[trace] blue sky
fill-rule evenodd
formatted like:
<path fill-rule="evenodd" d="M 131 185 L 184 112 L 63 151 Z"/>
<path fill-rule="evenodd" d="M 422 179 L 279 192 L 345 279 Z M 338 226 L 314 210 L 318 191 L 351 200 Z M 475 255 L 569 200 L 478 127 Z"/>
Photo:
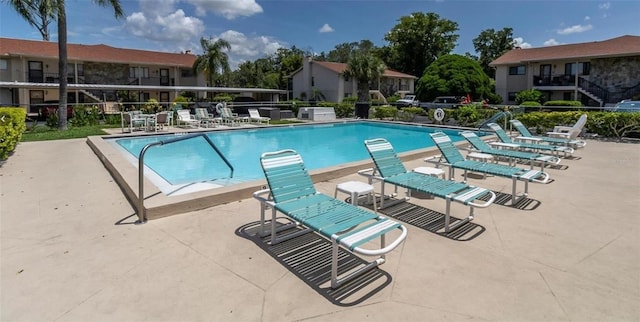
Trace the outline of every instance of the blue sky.
<path fill-rule="evenodd" d="M 110 10 L 98 6 L 87 0 L 67 0 L 68 38 L 69 43 L 104 44 L 116 47 L 175 52 L 191 49 L 196 55 L 202 52 L 199 43 L 200 37 L 227 39 L 232 45 L 230 56 L 232 67 L 245 60 L 253 60 L 275 52 L 276 48 L 293 46 L 318 53 L 328 52 L 341 43 L 367 39 L 379 46 L 387 45 L 383 36 L 396 25 L 400 17 L 409 15 L 413 12 L 433 12 L 458 24 L 459 40 L 453 53 L 475 52 L 472 41 L 483 30 L 491 28 L 499 30 L 505 27 L 512 27 L 514 36 L 521 47 L 533 47 L 603 40 L 627 34 L 640 35 L 640 0 L 593 1 L 587 0 L 565 1 L 480 1 L 438 0 L 434 1 L 348 0 L 121 0 L 126 17 L 117 21 Z M 39 32 L 28 24 L 3 2 L 0 6 L 0 35 L 4 37 L 41 40 Z M 54 24 L 51 40 L 57 40 L 56 29 Z"/>

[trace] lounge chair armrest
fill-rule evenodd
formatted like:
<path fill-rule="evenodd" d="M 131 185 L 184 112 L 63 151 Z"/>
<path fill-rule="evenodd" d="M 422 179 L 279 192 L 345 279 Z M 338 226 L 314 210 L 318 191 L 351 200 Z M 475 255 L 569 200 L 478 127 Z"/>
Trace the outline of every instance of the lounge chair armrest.
<path fill-rule="evenodd" d="M 487 201 L 483 203 L 479 203 L 473 202 L 468 203 L 468 205 L 469 205 L 476 208 L 485 208 L 489 206 L 494 202 L 497 197 L 495 193 L 493 191 L 489 191 L 490 195 L 491 193 L 491 198 Z"/>
<path fill-rule="evenodd" d="M 544 172 L 542 172 L 542 174 L 544 178 L 542 180 L 533 178 L 533 179 L 530 180 L 533 182 L 545 184 L 549 182 L 550 180 L 550 175 L 548 173 Z"/>
<path fill-rule="evenodd" d="M 370 256 L 377 256 L 382 255 L 388 253 L 394 249 L 402 243 L 406 238 L 408 231 L 404 225 L 400 225 L 399 229 L 401 230 L 401 235 L 392 242 L 385 247 L 384 248 L 372 250 L 359 247 L 354 248 L 353 251 L 363 255 Z"/>
<path fill-rule="evenodd" d="M 266 188 L 268 189 L 262 189 L 253 193 L 253 197 L 263 203 L 267 204 L 271 206 L 275 205 L 275 204 L 271 198 L 271 193 L 270 189 Z"/>
<path fill-rule="evenodd" d="M 368 179 L 368 183 L 371 184 L 375 181 L 382 181 L 385 179 L 384 178 L 376 174 L 376 169 L 374 168 L 367 168 L 358 171 L 357 174 L 365 177 Z"/>
<path fill-rule="evenodd" d="M 429 157 L 428 157 L 422 160 L 425 162 L 430 163 L 437 165 L 445 164 L 447 163 L 442 162 L 443 158 L 442 155 L 437 155 Z"/>
<path fill-rule="evenodd" d="M 574 127 L 566 126 L 555 126 L 552 132 L 561 132 L 559 133 L 567 132 L 571 131 L 573 128 Z"/>

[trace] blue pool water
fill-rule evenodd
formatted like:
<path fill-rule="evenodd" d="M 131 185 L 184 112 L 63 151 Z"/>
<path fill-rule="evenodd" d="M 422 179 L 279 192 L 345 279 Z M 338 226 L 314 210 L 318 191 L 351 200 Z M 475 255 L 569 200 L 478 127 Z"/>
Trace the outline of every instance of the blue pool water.
<path fill-rule="evenodd" d="M 259 160 L 261 153 L 286 149 L 294 149 L 302 156 L 308 169 L 313 170 L 346 163 L 371 159 L 364 145 L 364 140 L 376 138 L 384 138 L 391 142 L 397 153 L 426 148 L 435 146 L 428 134 L 437 129 L 424 127 L 371 122 L 349 122 L 343 123 L 250 129 L 227 131 L 214 131 L 207 134 L 234 167 L 233 182 L 243 182 L 264 179 L 264 175 L 260 166 Z M 229 169 L 202 137 L 192 139 L 166 145 L 152 147 L 145 153 L 145 165 L 171 184 L 175 185 L 221 179 L 229 176 Z M 141 137 L 114 139 L 116 143 L 137 159 L 143 147 L 150 143 L 174 137 L 167 135 Z M 463 139 L 453 130 L 445 131 L 455 142 Z"/>

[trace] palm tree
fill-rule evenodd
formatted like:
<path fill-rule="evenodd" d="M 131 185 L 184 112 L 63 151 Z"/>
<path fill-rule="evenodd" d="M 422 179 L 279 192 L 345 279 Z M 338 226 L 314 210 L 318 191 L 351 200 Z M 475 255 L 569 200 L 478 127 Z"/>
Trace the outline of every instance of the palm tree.
<path fill-rule="evenodd" d="M 345 76 L 358 80 L 357 81 L 358 102 L 369 102 L 369 83 L 378 80 L 384 72 L 386 68 L 382 60 L 367 51 L 358 51 L 352 55 L 348 62 L 347 70 L 345 72 Z"/>
<path fill-rule="evenodd" d="M 66 107 L 67 103 L 67 32 L 65 0 L 5 0 L 28 22 L 40 30 L 44 40 L 48 40 L 48 25 L 53 17 L 57 14 L 58 34 L 59 62 L 59 90 L 58 129 L 63 130 L 67 128 L 67 111 Z M 120 4 L 119 0 L 91 0 L 102 7 L 111 6 L 114 10 L 115 17 L 119 18 L 124 16 L 124 12 Z M 36 17 L 41 17 L 42 24 L 34 24 Z"/>
<path fill-rule="evenodd" d="M 67 130 L 67 76 L 67 30 L 66 19 L 65 0 L 49 0 L 52 1 L 57 1 L 58 25 L 58 36 L 59 58 L 59 98 L 60 96 L 58 112 L 58 129 L 63 130 Z M 124 12 L 120 4 L 119 0 L 91 0 L 96 4 L 102 7 L 110 6 L 113 8 L 115 17 L 119 18 L 124 16 Z"/>
<path fill-rule="evenodd" d="M 49 41 L 50 36 L 48 27 L 52 21 L 54 21 L 56 17 L 56 12 L 57 8 L 54 2 L 56 0 L 6 0 L 6 2 L 16 10 L 29 24 L 37 29 L 41 34 L 44 41 Z"/>
<path fill-rule="evenodd" d="M 196 58 L 192 68 L 195 73 L 204 72 L 207 77 L 209 86 L 214 86 L 215 77 L 218 72 L 222 72 L 222 74 L 226 74 L 230 73 L 230 68 L 228 60 L 228 54 L 222 49 L 230 50 L 231 46 L 229 42 L 223 39 L 219 39 L 214 42 L 214 41 L 203 38 L 201 38 L 200 42 L 204 53 Z"/>

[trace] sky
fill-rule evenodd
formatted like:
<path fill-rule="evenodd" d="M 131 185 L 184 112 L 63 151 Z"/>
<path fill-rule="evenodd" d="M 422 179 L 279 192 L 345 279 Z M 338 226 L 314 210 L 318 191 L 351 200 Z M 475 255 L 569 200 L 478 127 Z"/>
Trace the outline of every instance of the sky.
<path fill-rule="evenodd" d="M 68 42 L 80 44 L 104 44 L 115 47 L 171 52 L 191 51 L 196 54 L 201 54 L 200 38 L 225 39 L 232 45 L 229 54 L 232 70 L 243 61 L 252 61 L 274 53 L 280 47 L 289 48 L 293 46 L 316 53 L 327 53 L 339 44 L 369 40 L 378 46 L 389 45 L 383 38 L 403 17 L 415 12 L 433 12 L 458 24 L 459 39 L 453 53 L 475 53 L 472 41 L 485 29 L 501 30 L 506 27 L 511 27 L 518 46 L 525 48 L 605 40 L 624 35 L 640 35 L 640 0 L 611 0 L 607 1 L 575 0 L 538 1 L 512 0 L 493 1 L 431 0 L 397 1 L 391 0 L 120 0 L 126 16 L 116 20 L 112 9 L 100 7 L 89 0 L 66 0 L 67 16 Z M 41 35 L 35 28 L 29 25 L 4 1 L 0 1 L 0 37 L 41 40 Z M 51 41 L 57 41 L 57 30 L 54 23 L 51 27 Z"/>

